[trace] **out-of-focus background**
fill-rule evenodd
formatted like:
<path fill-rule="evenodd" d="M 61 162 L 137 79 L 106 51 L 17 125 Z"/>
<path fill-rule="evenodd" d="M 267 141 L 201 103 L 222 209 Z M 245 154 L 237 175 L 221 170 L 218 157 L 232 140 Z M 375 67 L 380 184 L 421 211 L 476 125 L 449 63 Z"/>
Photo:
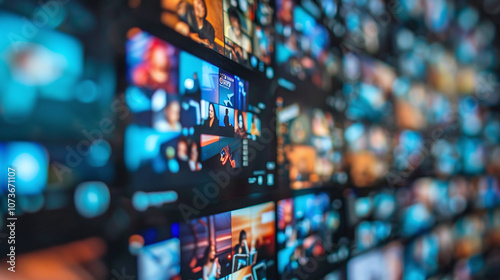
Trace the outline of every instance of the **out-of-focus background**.
<path fill-rule="evenodd" d="M 500 264 L 500 91 L 499 54 L 500 0 L 99 0 L 0 0 L 0 279 L 226 279 L 259 280 L 270 279 L 498 279 Z"/>

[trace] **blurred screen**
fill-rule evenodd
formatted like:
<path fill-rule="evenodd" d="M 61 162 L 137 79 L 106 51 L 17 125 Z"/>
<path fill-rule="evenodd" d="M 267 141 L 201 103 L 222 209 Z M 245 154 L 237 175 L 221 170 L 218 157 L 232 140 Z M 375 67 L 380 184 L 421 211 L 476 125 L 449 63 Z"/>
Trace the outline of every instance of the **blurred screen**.
<path fill-rule="evenodd" d="M 366 1 L 342 0 L 341 15 L 345 22 L 346 30 L 346 35 L 343 44 L 345 47 L 357 52 L 362 51 L 372 55 L 378 54 L 388 49 L 388 39 L 390 32 L 387 26 L 391 20 L 390 12 L 392 7 L 386 7 L 385 1 L 379 0 Z M 394 3 L 389 3 L 394 7 Z"/>
<path fill-rule="evenodd" d="M 354 239 L 356 246 L 355 252 L 360 252 L 371 248 L 383 243 L 391 237 L 395 236 L 394 231 L 396 212 L 397 207 L 395 195 L 390 191 L 381 191 L 377 193 L 371 193 L 367 196 L 359 196 L 352 192 L 343 195 L 346 197 L 347 217 L 349 225 L 354 234 Z"/>
<path fill-rule="evenodd" d="M 448 224 L 443 224 L 435 229 L 430 233 L 422 236 L 413 241 L 405 250 L 405 269 L 404 267 L 405 278 L 417 279 L 424 278 L 424 279 L 434 274 L 449 265 L 453 258 L 453 252 L 456 250 L 454 242 L 454 234 Z"/>
<path fill-rule="evenodd" d="M 140 251 L 138 255 L 138 275 L 140 280 L 180 280 L 180 244 L 178 239 L 170 239 L 168 240 L 144 246 Z"/>
<path fill-rule="evenodd" d="M 319 22 L 312 14 L 310 10 L 317 11 L 314 8 L 316 4 L 309 3 L 310 1 L 302 1 L 302 6 L 293 0 L 278 0 L 276 4 L 277 6 L 277 14 L 276 31 L 277 35 L 276 46 L 276 63 L 280 76 L 293 82 L 305 82 L 324 90 L 331 90 L 333 77 L 338 75 L 340 70 L 340 50 L 332 47 L 332 41 L 331 34 L 328 29 Z"/>
<path fill-rule="evenodd" d="M 344 57 L 344 73 L 346 81 L 343 86 L 344 97 L 347 104 L 346 112 L 345 113 L 347 118 L 353 120 L 369 120 L 372 122 L 389 122 L 394 110 L 392 102 L 390 97 L 393 91 L 393 84 L 396 79 L 396 73 L 394 69 L 381 61 L 375 59 L 364 55 L 359 55 L 352 53 L 347 53 Z"/>
<path fill-rule="evenodd" d="M 111 123 L 111 115 L 119 111 L 114 101 L 116 77 L 110 47 L 95 48 L 95 39 L 105 43 L 105 33 L 97 30 L 102 21 L 90 16 L 87 23 L 77 27 L 68 22 L 62 21 L 59 14 L 48 24 L 38 27 L 25 17 L 2 10 L 0 14 L 0 23 L 3 27 L 0 32 L 0 96 L 0 125 L 2 129 L 1 139 L 74 140 L 93 140 L 97 133 L 100 138 L 111 139 L 116 126 Z M 69 5 L 60 9 L 84 13 L 91 13 L 88 9 L 81 5 Z M 80 14 L 74 20 L 84 20 Z M 93 36 L 94 40 L 88 40 L 89 33 Z M 26 8 L 24 13 L 29 14 L 30 9 Z M 9 3 L 15 7 L 16 3 Z"/>
<path fill-rule="evenodd" d="M 293 279 L 299 275 L 304 275 L 305 270 L 308 278 L 314 279 L 313 273 L 306 268 L 312 265 L 318 265 L 318 263 L 326 263 L 331 264 L 340 262 L 346 259 L 349 253 L 348 245 L 342 237 L 345 226 L 342 217 L 342 201 L 335 199 L 331 199 L 329 195 L 325 193 L 311 194 L 283 200 L 279 201 L 277 206 L 278 216 L 278 230 L 277 234 L 278 248 L 278 273 L 286 279 Z"/>
<path fill-rule="evenodd" d="M 346 162 L 349 167 L 349 171 L 351 182 L 357 187 L 367 187 L 373 185 L 381 180 L 386 174 L 392 159 L 390 152 L 392 148 L 392 142 L 388 131 L 384 127 L 377 125 L 371 125 L 360 122 L 353 122 L 347 121 L 345 125 L 345 131 L 344 135 L 347 146 Z"/>
<path fill-rule="evenodd" d="M 348 279 L 353 280 L 370 279 L 379 280 L 386 279 L 395 280 L 402 279 L 404 269 L 403 258 L 403 246 L 397 242 L 385 246 L 381 249 L 374 250 L 353 258 L 348 262 L 347 267 Z"/>
<path fill-rule="evenodd" d="M 277 123 L 278 155 L 277 160 L 279 167 L 279 177 L 292 189 L 304 189 L 316 187 L 325 187 L 345 183 L 347 178 L 344 169 L 344 155 L 343 150 L 344 146 L 342 133 L 341 122 L 335 109 L 335 98 L 331 96 L 327 97 L 318 94 L 318 102 L 311 102 L 299 92 L 289 92 L 280 88 L 277 99 Z"/>

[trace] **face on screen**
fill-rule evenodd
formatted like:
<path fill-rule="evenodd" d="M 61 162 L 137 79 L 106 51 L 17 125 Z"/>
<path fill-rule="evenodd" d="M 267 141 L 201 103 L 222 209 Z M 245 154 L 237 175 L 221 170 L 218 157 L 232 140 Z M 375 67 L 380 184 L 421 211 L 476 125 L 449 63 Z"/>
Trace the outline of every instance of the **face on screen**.
<path fill-rule="evenodd" d="M 263 97 L 263 92 L 245 80 L 184 51 L 180 51 L 172 45 L 137 29 L 133 29 L 127 44 L 128 77 L 130 84 L 125 93 L 125 99 L 133 115 L 133 121 L 126 131 L 125 158 L 126 166 L 130 171 L 161 176 L 170 176 L 170 185 L 186 184 L 185 175 L 192 174 L 190 182 L 201 182 L 210 178 L 207 173 L 217 170 L 224 170 L 229 177 L 251 177 L 253 172 L 259 172 L 266 168 L 267 160 L 260 157 L 270 153 L 262 153 L 258 155 L 254 145 L 262 137 L 263 120 L 269 112 Z M 266 170 L 261 180 L 255 180 L 256 184 L 271 186 L 275 182 L 267 174 Z"/>
<path fill-rule="evenodd" d="M 181 260 L 181 273 L 182 279 L 239 279 L 272 279 L 275 248 L 275 212 L 274 203 L 267 203 L 229 212 L 208 216 L 193 220 L 188 223 L 180 224 Z"/>
<path fill-rule="evenodd" d="M 224 55 L 230 59 L 248 67 L 260 69 L 261 65 L 270 65 L 274 52 L 274 41 L 273 10 L 269 0 L 245 1 L 219 0 L 215 1 L 197 0 L 192 1 L 184 0 L 162 1 L 161 21 L 165 24 L 186 37 Z"/>

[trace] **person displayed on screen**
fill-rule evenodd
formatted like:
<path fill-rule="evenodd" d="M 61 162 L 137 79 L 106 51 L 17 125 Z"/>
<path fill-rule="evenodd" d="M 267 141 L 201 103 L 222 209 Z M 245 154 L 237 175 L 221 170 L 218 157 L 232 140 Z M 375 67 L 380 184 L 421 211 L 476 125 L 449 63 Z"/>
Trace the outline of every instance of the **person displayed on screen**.
<path fill-rule="evenodd" d="M 188 144 L 186 139 L 184 138 L 180 138 L 177 144 L 177 158 L 179 165 L 180 170 L 186 170 L 189 165 L 188 160 L 189 162 L 188 149 Z"/>
<path fill-rule="evenodd" d="M 247 130 L 242 113 L 241 111 L 238 111 L 238 120 L 237 118 L 238 123 L 237 127 L 235 131 L 235 137 L 246 138 L 248 134 L 247 131 Z"/>
<path fill-rule="evenodd" d="M 222 164 L 222 165 L 226 165 L 228 162 L 232 168 L 235 168 L 236 166 L 236 161 L 232 159 L 232 156 L 231 151 L 229 146 L 226 146 L 221 150 L 220 155 L 220 160 Z"/>
<path fill-rule="evenodd" d="M 219 263 L 219 259 L 216 255 L 215 246 L 211 244 L 209 244 L 209 245 L 205 250 L 202 261 L 202 279 L 205 280 L 214 280 L 219 279 L 221 272 L 221 266 Z"/>
<path fill-rule="evenodd" d="M 224 124 L 227 128 L 228 127 L 230 126 L 229 117 L 229 110 L 227 107 L 225 111 Z"/>
<path fill-rule="evenodd" d="M 230 24 L 227 29 L 226 36 L 233 42 L 238 45 L 242 47 L 242 49 L 248 53 L 252 53 L 252 45 L 250 39 L 244 34 L 242 30 L 242 26 L 240 18 L 236 8 L 232 7 L 228 9 L 228 13 Z"/>
<path fill-rule="evenodd" d="M 234 254 L 249 254 L 249 250 L 247 240 L 247 235 L 245 230 L 241 230 L 240 232 L 239 239 L 239 243 L 236 245 L 235 246 L 234 250 Z"/>
<path fill-rule="evenodd" d="M 181 108 L 178 100 L 172 100 L 167 104 L 163 110 L 163 116 L 164 118 L 156 122 L 155 123 L 155 127 L 158 131 L 163 132 L 180 132 L 182 128 L 180 121 L 180 112 Z"/>
<path fill-rule="evenodd" d="M 216 114 L 215 106 L 213 103 L 209 103 L 208 113 L 208 117 L 204 122 L 204 131 L 208 133 L 215 133 L 218 131 L 219 127 L 219 121 Z"/>
<path fill-rule="evenodd" d="M 255 115 L 253 115 L 252 120 L 250 132 L 251 135 L 260 136 L 260 130 L 258 129 L 257 120 L 257 116 Z"/>
<path fill-rule="evenodd" d="M 187 24 L 188 26 L 194 22 L 195 21 L 195 17 L 193 7 L 187 0 L 180 0 L 177 5 L 176 10 L 177 15 L 180 22 Z M 179 26 L 175 28 L 182 28 L 182 25 L 177 25 Z"/>
<path fill-rule="evenodd" d="M 160 88 L 164 89 L 168 92 L 173 93 L 176 91 L 175 85 L 170 73 L 171 69 L 171 64 L 168 52 L 168 45 L 157 38 L 154 38 L 149 41 L 148 47 L 143 54 L 143 60 L 132 72 L 132 80 L 136 85 L 151 88 Z"/>
<path fill-rule="evenodd" d="M 195 71 L 193 74 L 193 84 L 192 88 L 188 90 L 188 93 L 193 94 L 201 94 L 201 91 L 200 82 L 198 78 L 198 75 Z"/>
<path fill-rule="evenodd" d="M 199 171 L 202 169 L 202 165 L 199 161 L 199 158 L 200 150 L 197 142 L 193 141 L 190 145 L 189 156 L 189 167 L 191 171 Z"/>
<path fill-rule="evenodd" d="M 204 44 L 210 47 L 210 48 L 214 48 L 215 40 L 215 30 L 211 23 L 206 20 L 208 12 L 207 7 L 205 0 L 194 0 L 193 3 L 194 18 L 194 22 L 190 26 L 189 37 L 196 41 Z"/>

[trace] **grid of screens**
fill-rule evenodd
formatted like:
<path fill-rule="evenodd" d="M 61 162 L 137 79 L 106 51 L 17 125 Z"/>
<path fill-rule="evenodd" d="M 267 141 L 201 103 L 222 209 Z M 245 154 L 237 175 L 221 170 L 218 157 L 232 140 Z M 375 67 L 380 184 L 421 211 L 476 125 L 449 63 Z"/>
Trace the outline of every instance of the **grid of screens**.
<path fill-rule="evenodd" d="M 181 34 L 243 65 L 264 71 L 265 66 L 271 65 L 274 54 L 274 33 L 273 20 L 274 10 L 271 6 L 269 0 L 251 0 L 245 1 L 223 0 L 210 1 L 200 0 L 189 1 L 185 0 L 177 1 L 161 1 L 164 10 L 161 17 L 163 23 Z"/>
<path fill-rule="evenodd" d="M 275 210 L 274 203 L 268 203 L 195 219 L 179 225 L 179 236 L 181 247 L 181 279 L 253 279 L 275 279 L 274 270 L 274 257 L 276 248 L 275 239 Z"/>
<path fill-rule="evenodd" d="M 19 257 L 25 260 L 46 258 L 57 265 L 68 265 L 75 274 L 88 269 L 95 278 L 118 277 L 116 267 L 126 267 L 139 279 L 203 280 L 332 279 L 494 279 L 500 258 L 500 132 L 497 24 L 465 1 L 438 0 L 400 1 L 400 6 L 390 8 L 387 1 L 327 0 L 170 0 L 158 1 L 162 24 L 139 21 L 110 36 L 101 4 L 56 1 L 39 2 L 27 0 L 0 3 L 0 68 L 0 165 L 9 167 L 9 172 L 0 174 L 0 193 L 12 199 L 14 181 L 18 210 L 10 210 L 12 202 L 0 201 L 0 217 L 17 216 L 27 221 L 19 224 Z M 116 52 L 111 42 L 125 46 L 121 63 L 112 64 Z M 63 11 L 41 24 L 41 13 Z M 117 84 L 124 102 L 112 99 Z M 59 244 L 90 236 L 99 236 L 67 245 Z M 106 270 L 97 260 L 104 254 L 108 263 Z M 130 7 L 146 1 L 128 1 Z M 31 252 L 43 246 L 43 252 Z"/>
<path fill-rule="evenodd" d="M 189 186 L 193 184 L 210 182 L 223 177 L 225 187 L 233 177 L 238 183 L 270 187 L 274 185 L 274 179 L 271 171 L 272 157 L 268 151 L 270 144 L 260 139 L 271 132 L 267 120 L 271 110 L 265 102 L 265 92 L 260 87 L 177 48 L 168 43 L 138 29 L 131 29 L 127 48 L 128 77 L 130 84 L 125 94 L 126 101 L 133 114 L 133 121 L 125 131 L 125 162 L 128 170 L 138 175 L 142 181 L 146 178 L 168 178 L 170 183 L 162 185 L 172 187 Z"/>

